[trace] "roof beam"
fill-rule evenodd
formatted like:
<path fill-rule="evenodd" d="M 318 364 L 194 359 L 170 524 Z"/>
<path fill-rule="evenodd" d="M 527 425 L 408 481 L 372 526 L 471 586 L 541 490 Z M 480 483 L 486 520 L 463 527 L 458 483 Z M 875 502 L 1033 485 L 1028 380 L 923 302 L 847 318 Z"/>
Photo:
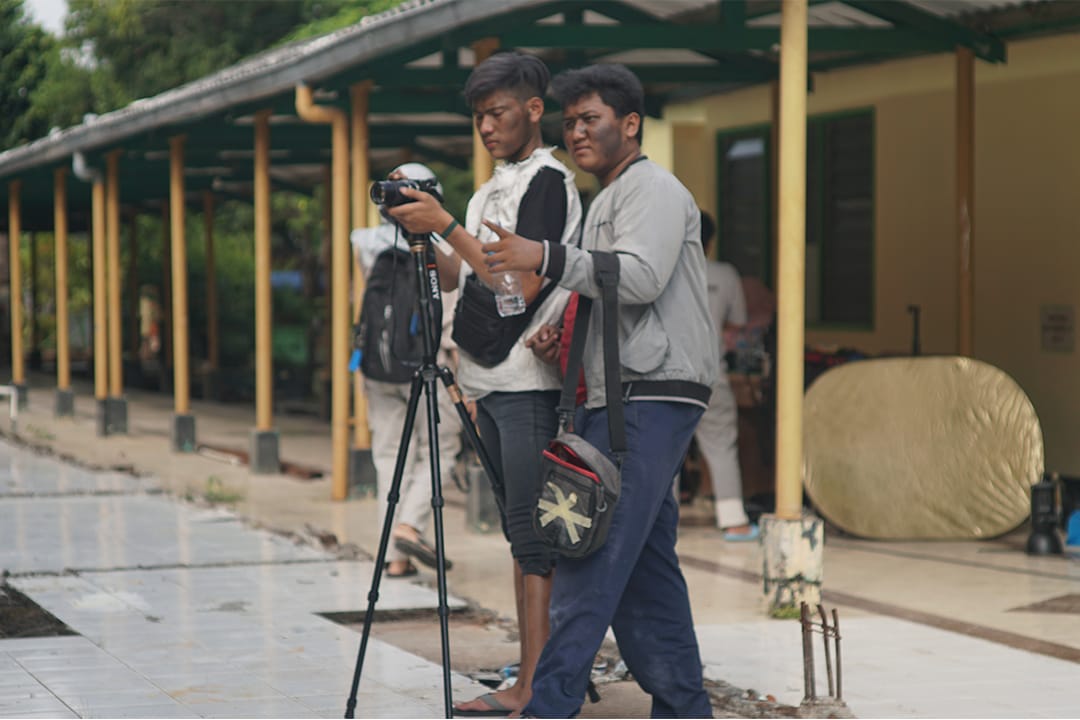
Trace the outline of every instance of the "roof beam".
<path fill-rule="evenodd" d="M 931 34 L 943 41 L 955 46 L 970 47 L 978 58 L 994 63 L 1004 62 L 1006 58 L 1005 42 L 995 36 L 980 32 L 948 19 L 933 14 L 900 0 L 841 0 L 844 4 L 887 21 L 901 28 L 912 29 Z"/>
<path fill-rule="evenodd" d="M 686 82 L 727 82 L 758 81 L 770 79 L 776 74 L 772 67 L 766 68 L 746 67 L 736 63 L 719 62 L 714 64 L 645 65 L 629 67 L 643 83 Z M 463 87 L 471 71 L 467 68 L 445 69 L 411 69 L 403 70 L 382 81 L 381 87 L 403 88 L 412 87 L 442 87 L 459 88 Z M 572 66 L 563 64 L 548 64 L 553 75 Z"/>
<path fill-rule="evenodd" d="M 538 26 L 509 30 L 499 34 L 504 45 L 555 48 L 658 49 L 712 50 L 729 52 L 752 50 L 772 51 L 779 42 L 779 28 L 727 28 L 712 26 L 688 26 L 661 24 L 625 24 L 616 26 Z M 825 27 L 809 28 L 809 42 L 811 51 L 855 51 L 874 49 L 884 52 L 937 52 L 951 49 L 953 43 L 947 39 L 917 30 L 866 28 L 845 29 Z"/>

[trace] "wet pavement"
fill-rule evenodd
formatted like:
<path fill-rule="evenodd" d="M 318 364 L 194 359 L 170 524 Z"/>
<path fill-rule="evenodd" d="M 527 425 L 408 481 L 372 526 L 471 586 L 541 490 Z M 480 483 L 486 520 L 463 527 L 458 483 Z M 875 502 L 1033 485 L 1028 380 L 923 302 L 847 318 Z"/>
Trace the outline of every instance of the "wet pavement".
<path fill-rule="evenodd" d="M 76 631 L 78 636 L 0 640 L 0 717 L 341 717 L 360 635 L 326 616 L 364 610 L 380 521 L 371 498 L 331 503 L 327 478 L 306 482 L 284 476 L 255 476 L 213 454 L 173 455 L 167 448 L 171 407 L 161 396 L 129 394 L 132 433 L 103 439 L 94 432 L 92 399 L 79 395 L 75 420 L 53 418 L 43 390 L 20 418 L 19 440 L 99 468 L 93 472 L 0 441 L 0 567 L 9 573 L 8 582 Z M 825 604 L 840 609 L 845 699 L 858 717 L 1075 717 L 1080 706 L 1080 557 L 1032 558 L 1022 553 L 1023 530 L 998 540 L 978 542 L 868 542 L 836 535 L 826 538 Z M 708 678 L 795 706 L 804 694 L 798 623 L 763 618 L 760 547 L 752 543 L 725 543 L 699 506 L 686 507 L 679 545 Z M 432 612 L 429 635 L 399 647 L 381 640 L 375 624 L 356 715 L 360 717 L 442 717 L 442 676 L 438 660 L 439 630 Z M 462 493 L 447 487 L 446 542 L 455 567 L 447 576 L 456 607 L 486 608 L 505 618 L 514 616 L 509 563 L 502 537 L 470 527 Z M 329 428 L 315 419 L 287 417 L 280 420 L 283 458 L 312 467 L 329 466 Z M 249 409 L 196 402 L 200 437 L 213 438 L 214 446 L 243 448 L 252 420 Z M 434 609 L 433 574 L 424 569 L 416 580 L 383 582 L 378 610 Z M 586 705 L 582 716 L 646 717 L 649 709 L 644 694 L 617 705 L 611 692 L 599 705 Z M 485 689 L 455 673 L 455 697 L 471 697 Z M 817 639 L 819 692 L 824 692 L 824 671 Z M 328 552 L 317 539 L 329 537 L 331 549 L 354 547 L 352 552 Z M 133 468 L 140 477 L 109 468 Z"/>
<path fill-rule="evenodd" d="M 358 648 L 358 635 L 321 614 L 352 612 L 363 606 L 374 564 L 366 561 L 349 561 L 274 533 L 248 527 L 231 511 L 196 506 L 159 493 L 147 494 L 155 485 L 112 473 L 92 473 L 0 443 L 0 567 L 9 574 L 7 582 L 77 632 L 78 636 L 0 640 L 0 717 L 341 717 Z M 373 638 L 369 647 L 359 702 L 364 714 L 424 718 L 443 714 L 442 674 L 438 666 Z M 436 594 L 423 586 L 395 581 L 382 583 L 379 611 L 429 609 L 437 606 Z M 475 691 L 469 679 L 455 675 L 455 692 Z"/>

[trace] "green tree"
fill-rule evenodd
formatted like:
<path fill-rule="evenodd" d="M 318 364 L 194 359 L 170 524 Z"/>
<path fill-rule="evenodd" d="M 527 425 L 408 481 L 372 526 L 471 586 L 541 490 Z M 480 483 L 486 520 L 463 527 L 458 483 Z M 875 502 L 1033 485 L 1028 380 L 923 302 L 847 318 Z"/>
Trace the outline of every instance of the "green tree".
<path fill-rule="evenodd" d="M 55 45 L 53 38 L 39 26 L 29 21 L 25 13 L 23 0 L 0 0 L 0 149 L 6 149 L 30 141 L 47 133 L 49 126 L 29 112 L 32 96 L 45 77 L 47 65 L 46 59 Z"/>
<path fill-rule="evenodd" d="M 176 0 L 70 0 L 65 39 L 69 46 L 89 53 L 95 62 L 107 67 L 129 100 L 150 96 L 221 69 L 279 42 L 297 27 L 338 11 L 347 0 L 250 0 L 246 2 L 223 0 L 203 0 L 196 2 Z"/>

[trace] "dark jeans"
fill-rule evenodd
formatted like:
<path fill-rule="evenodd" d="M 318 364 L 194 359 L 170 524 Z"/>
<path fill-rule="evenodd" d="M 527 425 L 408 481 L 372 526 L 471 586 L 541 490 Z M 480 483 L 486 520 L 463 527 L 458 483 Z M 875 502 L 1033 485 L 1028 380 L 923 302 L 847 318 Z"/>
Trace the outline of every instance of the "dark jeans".
<path fill-rule="evenodd" d="M 625 406 L 628 453 L 623 463 L 621 492 L 606 543 L 599 551 L 583 559 L 560 558 L 554 578 L 551 602 L 551 635 L 543 650 L 533 682 L 533 696 L 524 714 L 548 718 L 574 717 L 582 705 L 594 658 L 609 625 L 614 631 L 622 657 L 639 685 L 653 697 L 651 717 L 711 717 L 711 706 L 703 687 L 702 670 L 687 590 L 675 550 L 679 509 L 672 493 L 672 483 L 703 410 L 695 405 L 674 402 L 632 401 Z M 607 409 L 589 410 L 579 409 L 574 428 L 595 446 L 609 452 Z"/>
<path fill-rule="evenodd" d="M 533 528 L 533 517 L 541 483 L 541 453 L 557 433 L 557 417 L 558 391 L 505 392 L 487 394 L 477 402 L 477 421 L 482 441 L 493 463 L 501 469 L 504 486 L 503 509 L 503 531 L 510 543 L 513 557 L 518 561 L 524 574 L 547 575 L 553 565 L 553 554 Z"/>

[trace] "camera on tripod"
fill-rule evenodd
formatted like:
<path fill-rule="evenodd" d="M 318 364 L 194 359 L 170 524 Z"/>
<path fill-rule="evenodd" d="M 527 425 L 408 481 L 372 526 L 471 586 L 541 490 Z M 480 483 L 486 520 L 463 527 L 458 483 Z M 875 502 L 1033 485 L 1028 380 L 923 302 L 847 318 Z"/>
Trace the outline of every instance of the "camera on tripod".
<path fill-rule="evenodd" d="M 404 187 L 429 193 L 442 203 L 443 199 L 438 188 L 438 181 L 434 179 L 415 180 L 411 179 L 376 181 L 371 186 L 370 195 L 371 199 L 375 204 L 388 207 L 394 207 L 415 201 L 400 192 Z"/>

